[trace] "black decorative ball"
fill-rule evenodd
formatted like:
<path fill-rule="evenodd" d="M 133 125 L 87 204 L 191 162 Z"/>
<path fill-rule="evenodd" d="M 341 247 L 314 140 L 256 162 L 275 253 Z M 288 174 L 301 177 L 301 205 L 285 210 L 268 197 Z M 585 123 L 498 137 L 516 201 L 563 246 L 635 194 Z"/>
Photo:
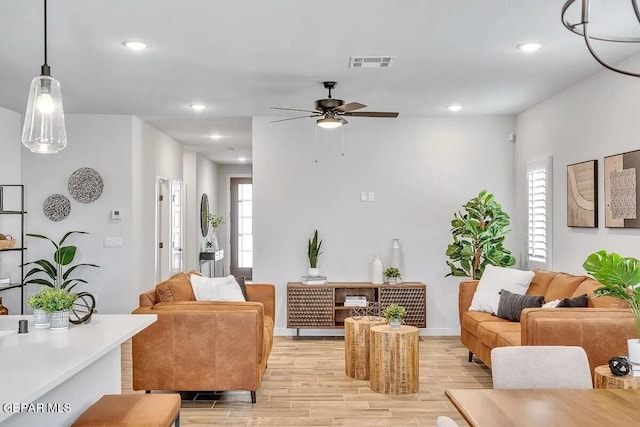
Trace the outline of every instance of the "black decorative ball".
<path fill-rule="evenodd" d="M 614 357 L 609 360 L 608 364 L 611 371 L 613 375 L 618 376 L 624 376 L 628 374 L 632 371 L 632 366 L 630 362 L 624 357 Z"/>

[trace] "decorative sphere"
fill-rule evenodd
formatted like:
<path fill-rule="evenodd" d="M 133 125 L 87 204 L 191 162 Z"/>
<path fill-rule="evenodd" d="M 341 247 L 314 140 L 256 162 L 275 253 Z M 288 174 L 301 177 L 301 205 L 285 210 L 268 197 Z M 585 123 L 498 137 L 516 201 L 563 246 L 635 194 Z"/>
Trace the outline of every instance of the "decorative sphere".
<path fill-rule="evenodd" d="M 630 362 L 624 357 L 614 357 L 609 360 L 608 364 L 613 375 L 618 376 L 623 376 L 629 374 L 632 370 L 632 366 Z"/>

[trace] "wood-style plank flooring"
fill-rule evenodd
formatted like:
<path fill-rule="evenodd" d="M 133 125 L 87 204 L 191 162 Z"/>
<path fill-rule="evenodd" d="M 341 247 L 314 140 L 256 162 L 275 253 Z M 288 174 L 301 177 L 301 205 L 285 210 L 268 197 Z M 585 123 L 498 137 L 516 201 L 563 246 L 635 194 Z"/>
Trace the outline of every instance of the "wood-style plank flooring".
<path fill-rule="evenodd" d="M 420 381 L 418 394 L 396 396 L 379 394 L 369 390 L 368 381 L 351 379 L 345 375 L 343 338 L 310 338 L 274 337 L 274 345 L 263 381 L 257 393 L 257 404 L 251 404 L 249 392 L 237 391 L 198 396 L 197 400 L 183 400 L 181 414 L 181 427 L 199 426 L 368 426 L 434 426 L 438 415 L 447 415 L 456 420 L 461 427 L 466 423 L 444 394 L 444 390 L 450 388 L 492 388 L 490 370 L 481 363 L 467 361 L 468 350 L 461 345 L 458 337 L 420 337 Z M 122 393 L 132 393 L 131 366 L 131 345 L 129 341 L 122 346 Z"/>

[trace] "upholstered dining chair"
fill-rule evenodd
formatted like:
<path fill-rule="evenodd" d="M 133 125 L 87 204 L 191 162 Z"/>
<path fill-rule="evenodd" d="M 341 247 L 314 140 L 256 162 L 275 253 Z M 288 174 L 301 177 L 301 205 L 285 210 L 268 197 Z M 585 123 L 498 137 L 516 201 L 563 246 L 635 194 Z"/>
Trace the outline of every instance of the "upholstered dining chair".
<path fill-rule="evenodd" d="M 494 389 L 593 389 L 590 368 L 585 350 L 578 346 L 510 346 L 508 347 L 496 347 L 491 352 L 492 373 Z"/>
<path fill-rule="evenodd" d="M 436 420 L 436 427 L 459 427 L 459 426 L 454 420 L 449 417 L 445 416 L 438 416 Z"/>

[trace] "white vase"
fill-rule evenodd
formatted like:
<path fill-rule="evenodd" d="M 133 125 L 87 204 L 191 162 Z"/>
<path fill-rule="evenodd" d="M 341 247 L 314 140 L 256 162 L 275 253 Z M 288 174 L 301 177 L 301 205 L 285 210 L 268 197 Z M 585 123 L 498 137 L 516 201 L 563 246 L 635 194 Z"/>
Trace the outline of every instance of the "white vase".
<path fill-rule="evenodd" d="M 628 344 L 629 359 L 632 363 L 639 364 L 640 364 L 640 340 L 636 338 L 632 338 L 627 340 Z"/>
<path fill-rule="evenodd" d="M 401 267 L 402 261 L 402 257 L 400 243 L 398 238 L 392 240 L 392 244 L 390 254 L 389 267 L 394 267 L 399 269 L 402 271 Z"/>
<path fill-rule="evenodd" d="M 320 271 L 319 268 L 313 268 L 309 267 L 307 270 L 307 275 L 310 277 L 316 277 L 320 275 Z"/>
<path fill-rule="evenodd" d="M 396 329 L 400 328 L 401 324 L 401 320 L 396 318 L 389 320 L 389 324 L 392 329 Z"/>
<path fill-rule="evenodd" d="M 42 329 L 49 328 L 50 324 L 50 315 L 42 309 L 35 309 L 33 314 L 34 318 L 34 328 L 38 329 Z"/>
<path fill-rule="evenodd" d="M 382 284 L 384 280 L 383 273 L 383 265 L 378 255 L 376 255 L 376 256 L 372 263 L 372 276 L 371 283 L 374 284 Z"/>
<path fill-rule="evenodd" d="M 53 332 L 64 332 L 68 330 L 69 324 L 69 310 L 63 310 L 61 311 L 52 312 L 50 316 L 50 330 Z"/>

